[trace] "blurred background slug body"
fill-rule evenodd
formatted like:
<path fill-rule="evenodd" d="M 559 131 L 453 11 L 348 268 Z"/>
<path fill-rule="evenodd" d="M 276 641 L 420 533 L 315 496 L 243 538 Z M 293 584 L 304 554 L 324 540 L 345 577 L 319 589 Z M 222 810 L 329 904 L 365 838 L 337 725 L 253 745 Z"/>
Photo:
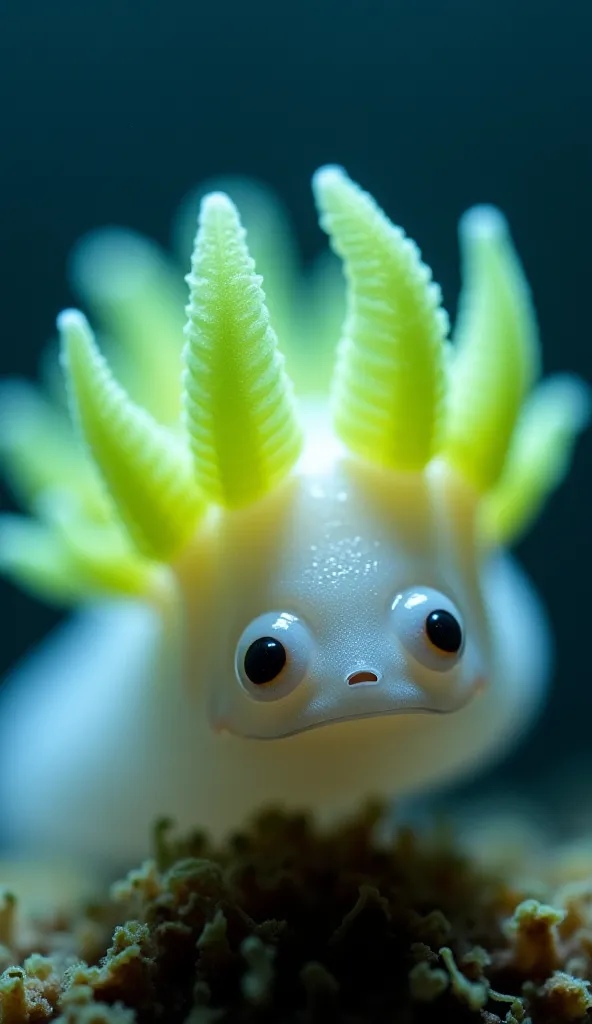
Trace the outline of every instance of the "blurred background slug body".
<path fill-rule="evenodd" d="M 587 420 L 588 391 L 575 377 L 539 381 L 539 342 L 529 291 L 503 217 L 492 207 L 475 207 L 460 222 L 465 280 L 452 345 L 438 289 L 414 244 L 340 168 L 325 167 L 313 179 L 316 201 L 335 256 L 323 258 L 306 280 L 294 278 L 288 233 L 271 196 L 245 181 L 203 195 L 192 261 L 183 345 L 183 282 L 156 249 L 130 233 L 101 233 L 82 242 L 73 261 L 74 284 L 101 327 L 102 355 L 84 315 L 69 309 L 58 318 L 66 394 L 53 365 L 48 363 L 52 400 L 21 382 L 4 385 L 1 449 L 6 475 L 31 516 L 6 515 L 1 523 L 0 554 L 4 571 L 45 598 L 84 606 L 8 679 L 0 723 L 2 797 L 9 839 L 23 849 L 76 853 L 116 862 L 144 854 L 157 816 L 222 834 L 264 803 L 314 809 L 323 819 L 343 813 L 370 794 L 391 796 L 444 782 L 500 753 L 528 724 L 543 698 L 549 669 L 549 632 L 534 591 L 505 550 L 529 524 L 568 468 L 574 441 Z M 337 258 L 347 279 L 344 311 Z M 243 213 L 262 288 L 236 205 Z M 78 436 L 69 434 L 67 404 Z"/>

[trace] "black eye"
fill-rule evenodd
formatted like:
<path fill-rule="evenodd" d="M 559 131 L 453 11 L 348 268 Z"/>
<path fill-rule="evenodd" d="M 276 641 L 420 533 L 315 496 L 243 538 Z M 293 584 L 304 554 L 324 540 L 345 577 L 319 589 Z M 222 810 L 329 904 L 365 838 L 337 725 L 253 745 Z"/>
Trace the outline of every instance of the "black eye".
<path fill-rule="evenodd" d="M 459 651 L 462 644 L 462 632 L 460 624 L 453 614 L 443 609 L 437 609 L 428 616 L 425 621 L 426 634 L 431 642 L 438 650 L 451 654 L 455 654 Z"/>
<path fill-rule="evenodd" d="M 250 699 L 259 702 L 269 702 L 280 701 L 292 694 L 306 678 L 311 661 L 316 649 L 314 638 L 305 624 L 291 612 L 271 610 L 260 615 L 249 623 L 243 631 L 238 641 L 235 653 L 234 664 L 237 681 Z"/>
<path fill-rule="evenodd" d="M 244 670 L 249 680 L 256 685 L 262 685 L 270 682 L 277 678 L 286 664 L 287 657 L 285 648 L 278 639 L 267 636 L 256 639 L 249 647 L 244 657 Z"/>

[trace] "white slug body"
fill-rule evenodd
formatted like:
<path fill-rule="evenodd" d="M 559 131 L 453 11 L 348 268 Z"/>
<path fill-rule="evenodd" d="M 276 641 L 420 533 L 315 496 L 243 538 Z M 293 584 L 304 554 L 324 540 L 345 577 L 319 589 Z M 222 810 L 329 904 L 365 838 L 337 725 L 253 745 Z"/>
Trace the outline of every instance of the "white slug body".
<path fill-rule="evenodd" d="M 12 839 L 21 847 L 124 861 L 147 851 L 151 826 L 158 815 L 171 815 L 184 829 L 198 825 L 219 837 L 267 802 L 314 810 L 325 819 L 353 810 L 363 797 L 397 795 L 440 784 L 506 748 L 529 722 L 543 695 L 547 678 L 548 633 L 533 591 L 507 556 L 484 554 L 474 535 L 475 500 L 466 484 L 444 466 L 435 464 L 427 475 L 386 473 L 347 457 L 311 413 L 314 430 L 297 469 L 282 487 L 255 505 L 213 522 L 178 567 L 182 621 L 167 624 L 145 604 L 110 605 L 82 614 L 43 652 L 10 683 L 1 736 L 3 796 Z M 261 633 L 281 636 L 288 658 L 288 675 L 259 689 L 244 678 L 244 631 L 249 644 Z M 425 635 L 422 621 L 436 608 L 450 609 L 461 625 L 463 638 L 458 656 L 436 650 Z M 404 608 L 401 601 L 416 594 L 420 605 Z M 360 672 L 376 679 L 351 683 Z"/>
<path fill-rule="evenodd" d="M 297 403 L 237 209 L 225 194 L 204 197 L 191 267 L 180 395 L 155 395 L 155 381 L 171 380 L 170 353 L 140 343 L 155 317 L 154 265 L 135 309 L 121 306 L 123 287 L 111 287 L 110 312 L 131 327 L 143 365 L 130 381 L 151 408 L 139 405 L 114 376 L 82 314 L 71 310 L 59 316 L 63 362 L 73 418 L 84 444 L 75 450 L 64 424 L 37 397 L 14 401 L 4 453 L 34 515 L 0 521 L 0 564 L 27 585 L 72 601 L 95 600 L 18 669 L 0 696 L 0 796 L 5 832 L 15 847 L 112 863 L 132 861 L 148 852 L 153 823 L 162 815 L 220 838 L 266 804 L 313 811 L 322 822 L 354 810 L 365 797 L 395 797 L 442 784 L 503 753 L 529 723 L 544 698 L 549 670 L 549 630 L 535 594 L 506 551 L 566 472 L 571 448 L 588 415 L 588 389 L 573 377 L 535 383 L 541 362 L 530 293 L 503 218 L 492 210 L 474 209 L 461 223 L 465 281 L 453 346 L 440 294 L 416 247 L 341 169 L 325 168 L 314 177 L 321 222 L 345 268 L 347 309 L 329 396 L 305 386 Z M 308 345 L 306 381 L 326 362 Z"/>

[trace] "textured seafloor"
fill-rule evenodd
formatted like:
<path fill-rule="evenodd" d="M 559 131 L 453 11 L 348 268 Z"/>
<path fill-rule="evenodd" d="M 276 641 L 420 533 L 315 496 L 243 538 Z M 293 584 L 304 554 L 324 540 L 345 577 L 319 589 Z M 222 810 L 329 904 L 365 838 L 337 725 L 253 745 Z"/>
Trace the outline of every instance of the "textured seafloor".
<path fill-rule="evenodd" d="M 93 905 L 73 914 L 54 914 L 35 921 L 6 893 L 0 915 L 0 956 L 4 970 L 0 978 L 0 1020 L 5 1024 L 51 1020 L 86 1024 L 142 1022 L 278 1021 L 293 1022 L 415 1022 L 480 1020 L 483 1024 L 574 1021 L 586 1016 L 592 1004 L 587 981 L 592 978 L 592 852 L 584 845 L 574 852 L 558 851 L 535 864 L 525 853 L 508 858 L 504 867 L 484 868 L 480 859 L 439 827 L 418 833 L 404 827 L 388 842 L 375 839 L 378 809 L 369 809 L 338 830 L 321 835 L 306 818 L 267 813 L 221 848 L 213 850 L 202 836 L 176 841 L 164 825 L 156 832 L 154 860 L 137 868 Z"/>

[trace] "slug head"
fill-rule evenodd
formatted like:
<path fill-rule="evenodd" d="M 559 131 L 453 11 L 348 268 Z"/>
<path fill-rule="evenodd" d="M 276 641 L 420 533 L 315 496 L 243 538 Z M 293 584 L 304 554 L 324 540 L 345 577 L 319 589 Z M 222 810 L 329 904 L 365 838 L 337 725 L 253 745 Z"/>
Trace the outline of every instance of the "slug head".
<path fill-rule="evenodd" d="M 218 614 L 205 631 L 200 630 L 189 663 L 190 685 L 197 686 L 204 671 L 210 683 L 209 716 L 213 727 L 245 738 L 274 739 L 337 722 L 407 712 L 448 713 L 463 707 L 486 682 L 490 669 L 487 626 L 480 589 L 470 498 L 463 484 L 441 465 L 428 475 L 384 474 L 356 461 L 337 459 L 332 469 L 319 475 L 303 471 L 264 503 L 226 519 L 220 527 L 218 567 L 224 567 L 215 602 Z M 191 602 L 191 579 L 185 582 Z"/>

